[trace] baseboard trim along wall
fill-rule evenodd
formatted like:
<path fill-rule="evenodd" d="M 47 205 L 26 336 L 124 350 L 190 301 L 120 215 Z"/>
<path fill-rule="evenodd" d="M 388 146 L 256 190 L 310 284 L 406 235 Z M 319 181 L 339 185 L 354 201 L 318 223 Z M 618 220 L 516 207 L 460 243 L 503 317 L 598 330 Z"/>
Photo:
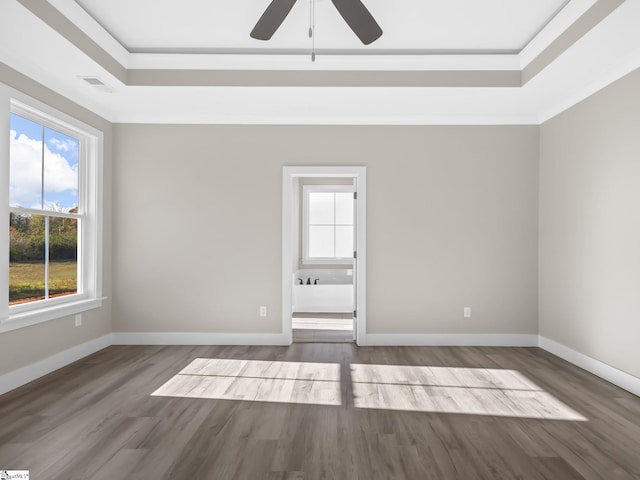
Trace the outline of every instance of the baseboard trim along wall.
<path fill-rule="evenodd" d="M 486 346 L 527 347 L 538 347 L 538 336 L 534 334 L 366 334 L 362 336 L 361 346 Z"/>
<path fill-rule="evenodd" d="M 105 335 L 76 346 L 37 362 L 0 376 L 0 395 L 6 393 L 112 345 L 263 345 L 284 346 L 288 345 L 288 337 L 283 334 L 230 334 L 208 333 L 173 333 L 159 332 L 153 333 L 121 332 Z M 365 343 L 360 346 L 485 346 L 508 347 L 539 347 L 623 389 L 640 397 L 640 379 L 545 337 L 531 334 L 368 334 L 364 336 Z"/>
<path fill-rule="evenodd" d="M 539 340 L 539 347 L 611 383 L 640 397 L 640 379 L 623 371 L 602 362 L 572 349 L 564 345 L 540 335 Z"/>
<path fill-rule="evenodd" d="M 269 334 L 259 334 L 255 333 L 249 334 L 219 333 L 155 332 L 120 332 L 113 334 L 113 345 L 229 345 L 248 346 L 252 345 L 261 346 L 284 346 L 289 345 L 290 340 L 286 335 L 281 333 Z"/>
<path fill-rule="evenodd" d="M 8 392 L 33 381 L 94 353 L 112 345 L 112 334 L 107 334 L 58 353 L 37 362 L 7 373 L 0 375 L 0 395 Z"/>

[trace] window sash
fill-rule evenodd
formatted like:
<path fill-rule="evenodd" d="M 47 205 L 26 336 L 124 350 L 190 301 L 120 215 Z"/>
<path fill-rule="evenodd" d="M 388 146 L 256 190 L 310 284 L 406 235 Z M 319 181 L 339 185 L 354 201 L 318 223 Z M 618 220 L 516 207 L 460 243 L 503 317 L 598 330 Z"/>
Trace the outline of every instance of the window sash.
<path fill-rule="evenodd" d="M 51 257 L 51 222 L 47 220 L 46 225 L 45 239 L 43 255 L 44 279 L 44 299 L 33 300 L 22 303 L 13 304 L 9 303 L 10 312 L 25 310 L 29 310 L 31 305 L 41 302 L 40 305 L 49 305 L 49 301 L 54 299 L 61 298 L 63 302 L 70 298 L 77 298 L 81 297 L 84 289 L 83 278 L 83 264 L 82 241 L 81 243 L 84 215 L 76 214 L 65 214 L 61 211 L 54 215 L 49 215 L 46 210 L 22 209 L 10 209 L 11 213 L 26 213 L 46 218 L 63 218 L 75 220 L 77 223 L 76 230 L 76 292 L 60 296 L 50 297 L 50 266 L 52 262 Z"/>
<path fill-rule="evenodd" d="M 36 215 L 54 217 L 60 218 L 81 219 L 85 217 L 85 214 L 81 213 L 71 213 L 55 211 L 51 210 L 35 209 L 19 207 L 9 207 L 9 212 L 11 213 L 31 215 Z"/>
<path fill-rule="evenodd" d="M 309 223 L 310 214 L 309 216 L 310 203 L 309 194 L 318 192 L 331 193 L 352 193 L 356 191 L 353 185 L 303 185 L 302 212 L 302 264 L 350 264 L 353 260 L 352 256 L 344 257 L 330 256 L 332 257 L 312 257 L 309 255 L 310 235 L 310 230 L 312 226 L 325 227 L 334 227 L 334 256 L 335 254 L 335 243 L 336 227 L 347 226 L 356 227 L 353 223 L 348 224 L 342 223 L 336 223 L 334 214 L 334 222 L 329 224 Z M 335 207 L 335 196 L 334 198 L 334 209 Z"/>

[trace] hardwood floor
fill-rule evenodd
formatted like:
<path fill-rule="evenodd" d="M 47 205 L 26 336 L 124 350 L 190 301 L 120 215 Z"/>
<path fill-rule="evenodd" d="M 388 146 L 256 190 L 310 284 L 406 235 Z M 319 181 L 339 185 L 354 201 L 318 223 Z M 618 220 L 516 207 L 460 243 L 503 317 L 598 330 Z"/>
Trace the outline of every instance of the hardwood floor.
<path fill-rule="evenodd" d="M 137 346 L 110 347 L 83 360 L 0 397 L 0 469 L 28 469 L 35 479 L 262 479 L 266 480 L 351 479 L 510 479 L 561 480 L 596 479 L 617 480 L 640 479 L 640 399 L 537 348 L 433 347 L 357 347 L 352 344 L 301 343 L 286 347 Z"/>
<path fill-rule="evenodd" d="M 298 343 L 352 343 L 354 342 L 352 330 L 340 330 L 318 329 L 298 329 L 294 328 L 292 331 L 293 338 L 293 342 Z"/>
<path fill-rule="evenodd" d="M 299 342 L 342 343 L 353 343 L 353 316 L 344 314 L 299 314 L 294 314 L 292 321 L 292 326 L 293 342 Z"/>

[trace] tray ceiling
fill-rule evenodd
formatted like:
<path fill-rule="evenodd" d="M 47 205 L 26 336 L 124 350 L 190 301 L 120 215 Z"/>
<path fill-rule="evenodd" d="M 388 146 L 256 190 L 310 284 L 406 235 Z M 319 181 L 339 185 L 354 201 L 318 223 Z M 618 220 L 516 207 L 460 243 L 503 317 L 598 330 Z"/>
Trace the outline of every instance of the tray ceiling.
<path fill-rule="evenodd" d="M 341 18 L 330 0 L 315 0 L 316 49 L 337 52 L 366 53 L 383 51 L 390 52 L 431 52 L 516 53 L 522 50 L 570 0 L 364 0 L 365 4 L 384 30 L 383 36 L 367 48 L 361 44 Z M 249 33 L 271 0 L 186 0 L 178 2 L 174 0 L 74 0 L 124 47 L 130 52 L 180 52 L 184 53 L 208 51 L 293 51 L 309 48 L 310 0 L 298 0 L 293 9 L 271 40 L 266 42 L 250 38 Z"/>
<path fill-rule="evenodd" d="M 540 124 L 640 66 L 640 0 L 418 0 L 363 0 L 385 30 L 382 38 L 367 47 L 362 46 L 337 13 L 330 0 L 316 0 L 318 48 L 322 53 L 312 63 L 309 56 L 308 21 L 308 0 L 300 0 L 272 41 L 262 42 L 250 38 L 248 34 L 270 0 L 3 0 L 0 22 L 0 81 L 18 85 L 29 77 L 112 122 L 161 123 L 280 124 Z M 96 77 L 107 85 L 103 88 L 91 87 L 83 78 Z"/>

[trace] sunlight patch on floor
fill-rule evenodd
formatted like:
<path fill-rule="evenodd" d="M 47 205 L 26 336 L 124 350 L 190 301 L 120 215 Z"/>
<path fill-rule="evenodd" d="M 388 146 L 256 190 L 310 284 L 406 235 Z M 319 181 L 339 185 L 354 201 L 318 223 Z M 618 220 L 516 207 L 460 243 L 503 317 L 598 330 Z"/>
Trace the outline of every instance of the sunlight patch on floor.
<path fill-rule="evenodd" d="M 586 421 L 587 419 L 516 371 L 503 369 L 461 368 L 413 366 L 351 364 L 351 375 L 353 384 L 354 404 L 357 408 L 381 409 L 443 413 L 533 418 L 553 420 Z"/>
<path fill-rule="evenodd" d="M 269 402 L 327 405 L 341 405 L 341 388 L 340 365 L 332 363 L 319 363 L 197 358 L 152 394 L 154 396 Z"/>
<path fill-rule="evenodd" d="M 587 419 L 515 370 L 497 369 L 356 364 L 350 365 L 354 407 L 359 408 L 529 418 L 552 420 L 586 421 Z M 155 396 L 325 405 L 342 406 L 340 363 L 320 363 L 198 358 L 194 360 L 151 395 Z"/>

